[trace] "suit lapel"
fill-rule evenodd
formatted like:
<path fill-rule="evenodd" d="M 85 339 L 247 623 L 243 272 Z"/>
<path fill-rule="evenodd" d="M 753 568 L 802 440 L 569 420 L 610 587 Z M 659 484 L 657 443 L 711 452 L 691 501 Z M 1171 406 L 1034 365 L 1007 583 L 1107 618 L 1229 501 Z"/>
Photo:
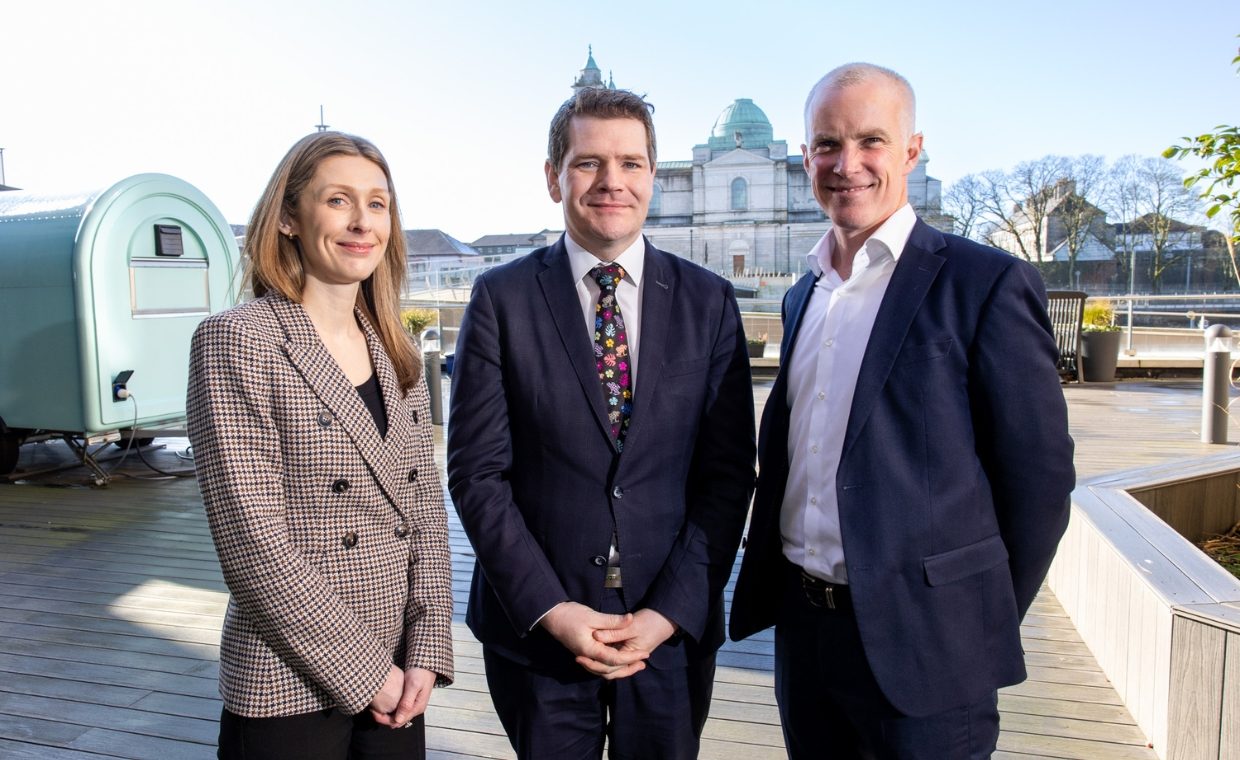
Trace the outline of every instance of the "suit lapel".
<path fill-rule="evenodd" d="M 642 421 L 648 416 L 668 353 L 668 335 L 671 328 L 670 316 L 677 285 L 674 273 L 664 257 L 669 255 L 657 250 L 647 240 L 641 288 L 640 327 L 640 341 L 638 359 L 638 369 L 630 427 L 626 435 L 626 447 L 639 435 Z"/>
<path fill-rule="evenodd" d="M 542 261 L 545 267 L 537 277 L 552 320 L 558 332 L 562 348 L 565 352 L 602 433 L 610 440 L 610 430 L 601 387 L 593 356 L 591 337 L 587 335 L 581 306 L 573 279 L 566 249 L 562 238 L 543 254 Z M 550 346 L 544 346 L 545 350 L 555 350 Z"/>
<path fill-rule="evenodd" d="M 864 426 L 885 384 L 911 325 L 943 262 L 943 258 L 936 253 L 946 245 L 942 237 L 918 219 L 894 270 L 876 317 L 857 378 L 853 402 L 846 430 L 843 448 L 844 456 Z"/>
<path fill-rule="evenodd" d="M 393 458 L 397 456 L 379 435 L 372 416 L 357 392 L 324 345 L 303 307 L 282 297 L 272 297 L 272 307 L 286 335 L 284 351 L 310 389 L 346 432 L 392 503 L 396 504 L 395 472 Z M 393 400 L 398 392 L 394 370 L 373 329 L 363 317 L 361 323 L 384 396 L 389 418 L 389 441 L 396 441 L 400 432 L 399 407 Z M 308 408 L 306 413 L 318 413 Z"/>
<path fill-rule="evenodd" d="M 780 358 L 781 369 L 778 373 L 770 395 L 786 408 L 786 396 L 787 372 L 796 343 L 796 338 L 802 323 L 805 312 L 818 279 L 822 275 L 816 275 L 811 271 L 798 280 L 787 293 L 784 304 L 784 333 L 781 341 Z"/>

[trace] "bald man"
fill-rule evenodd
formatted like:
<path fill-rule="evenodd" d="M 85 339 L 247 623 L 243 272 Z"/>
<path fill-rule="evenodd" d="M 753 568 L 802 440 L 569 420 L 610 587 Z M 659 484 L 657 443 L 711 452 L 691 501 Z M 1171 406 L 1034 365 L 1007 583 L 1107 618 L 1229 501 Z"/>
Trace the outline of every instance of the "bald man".
<path fill-rule="evenodd" d="M 908 204 L 907 177 L 918 164 L 924 138 L 916 132 L 914 91 L 902 75 L 872 64 L 848 64 L 823 76 L 806 99 L 804 163 L 816 198 L 833 226 L 808 255 L 809 272 L 785 295 L 782 367 L 765 407 L 759 442 L 760 474 L 747 545 L 729 622 L 733 639 L 776 625 L 776 690 L 789 758 L 987 758 L 994 751 L 998 734 L 997 689 L 1026 678 L 1018 627 L 1042 582 L 1066 525 L 1074 474 L 1065 405 L 1056 370 L 1057 353 L 1040 276 L 1032 266 L 1008 254 L 928 227 Z"/>

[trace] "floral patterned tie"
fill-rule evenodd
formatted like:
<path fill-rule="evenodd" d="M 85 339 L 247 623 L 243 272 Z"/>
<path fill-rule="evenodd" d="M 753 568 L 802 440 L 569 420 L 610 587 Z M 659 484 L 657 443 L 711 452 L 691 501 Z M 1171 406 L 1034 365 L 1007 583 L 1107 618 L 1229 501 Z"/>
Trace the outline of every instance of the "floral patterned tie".
<path fill-rule="evenodd" d="M 625 325 L 616 296 L 616 287 L 625 276 L 625 271 L 620 265 L 613 263 L 594 267 L 589 274 L 601 287 L 596 307 L 594 350 L 597 369 L 603 391 L 612 436 L 621 450 L 632 412 L 632 399 L 629 350 Z"/>

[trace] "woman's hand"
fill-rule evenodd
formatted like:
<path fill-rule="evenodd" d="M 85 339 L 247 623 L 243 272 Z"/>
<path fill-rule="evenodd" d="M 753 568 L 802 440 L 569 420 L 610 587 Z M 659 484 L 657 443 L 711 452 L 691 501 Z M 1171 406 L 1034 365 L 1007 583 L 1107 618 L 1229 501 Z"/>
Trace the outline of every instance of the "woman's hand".
<path fill-rule="evenodd" d="M 434 672 L 417 667 L 413 667 L 404 672 L 404 689 L 393 717 L 394 723 L 398 726 L 402 726 L 418 716 L 424 713 L 428 705 L 431 693 L 437 678 Z"/>
<path fill-rule="evenodd" d="M 402 726 L 409 718 L 397 722 L 395 713 L 402 701 L 405 682 L 405 674 L 394 664 L 390 669 L 383 685 L 370 704 L 369 709 L 376 723 L 383 726 L 394 728 Z"/>

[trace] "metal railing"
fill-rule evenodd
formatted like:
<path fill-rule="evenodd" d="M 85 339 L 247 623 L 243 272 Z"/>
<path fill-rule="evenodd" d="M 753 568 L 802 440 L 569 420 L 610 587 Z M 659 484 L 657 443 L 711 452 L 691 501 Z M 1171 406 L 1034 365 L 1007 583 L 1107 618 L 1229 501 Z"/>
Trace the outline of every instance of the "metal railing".
<path fill-rule="evenodd" d="M 1125 330 L 1125 354 L 1130 356 L 1135 354 L 1133 346 L 1133 332 L 1138 317 L 1183 319 L 1185 323 L 1181 329 L 1205 329 L 1211 321 L 1230 320 L 1240 324 L 1240 293 L 1200 293 L 1168 295 L 1136 294 L 1111 295 L 1091 297 L 1090 301 L 1106 300 L 1118 305 L 1122 304 L 1126 317 Z M 1179 309 L 1171 308 L 1138 308 L 1144 306 L 1177 303 L 1191 304 L 1194 308 Z M 1215 304 L 1235 304 L 1235 310 L 1222 311 L 1211 308 Z"/>

